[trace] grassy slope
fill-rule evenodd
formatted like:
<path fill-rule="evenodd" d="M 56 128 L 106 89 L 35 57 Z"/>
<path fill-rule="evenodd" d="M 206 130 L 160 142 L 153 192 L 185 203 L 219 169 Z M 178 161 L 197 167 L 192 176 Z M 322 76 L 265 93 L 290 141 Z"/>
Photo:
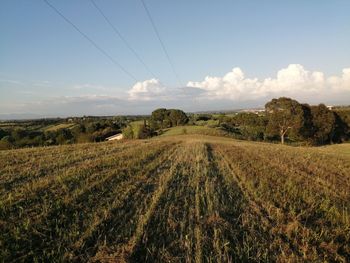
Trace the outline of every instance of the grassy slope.
<path fill-rule="evenodd" d="M 57 131 L 57 130 L 65 128 L 65 129 L 72 128 L 77 125 L 74 123 L 60 123 L 62 124 L 57 124 L 48 126 L 43 129 L 45 131 Z"/>
<path fill-rule="evenodd" d="M 74 261 L 130 261 L 134 262 L 167 261 L 225 262 L 230 261 L 346 261 L 350 256 L 350 144 L 313 148 L 284 146 L 262 143 L 235 141 L 231 139 L 194 134 L 183 136 L 166 136 L 157 139 L 93 144 L 84 144 L 4 151 L 0 152 L 0 259 L 7 261 L 15 260 Z"/>
<path fill-rule="evenodd" d="M 205 135 L 220 136 L 224 136 L 226 133 L 223 131 L 215 128 L 211 128 L 207 126 L 206 126 L 205 126 L 185 125 L 187 126 L 178 126 L 166 129 L 164 129 L 162 134 L 160 135 L 163 136 L 172 136 L 177 135 L 192 134 Z"/>
<path fill-rule="evenodd" d="M 321 152 L 330 153 L 336 155 L 350 156 L 350 143 L 346 143 L 342 144 L 338 144 L 327 146 L 319 147 L 320 151 Z"/>

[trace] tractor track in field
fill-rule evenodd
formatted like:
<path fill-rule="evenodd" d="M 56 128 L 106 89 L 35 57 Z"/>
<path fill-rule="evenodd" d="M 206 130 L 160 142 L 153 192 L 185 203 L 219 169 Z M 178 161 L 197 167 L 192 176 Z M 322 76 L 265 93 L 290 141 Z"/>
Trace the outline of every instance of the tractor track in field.
<path fill-rule="evenodd" d="M 81 247 L 77 251 L 81 254 L 88 254 L 90 261 L 108 262 L 122 261 L 128 256 L 142 235 L 145 224 L 147 224 L 149 217 L 153 212 L 168 182 L 171 178 L 178 161 L 175 154 L 179 152 L 179 147 L 175 147 L 177 148 L 159 165 L 149 172 L 146 177 L 146 181 L 137 182 L 125 195 L 120 201 L 113 205 L 109 211 L 109 215 L 95 225 L 93 229 L 89 230 L 89 233 L 75 244 L 76 247 Z M 126 234 L 122 234 L 114 232 L 121 228 L 123 222 L 131 222 L 131 230 Z M 122 215 L 117 213 L 120 210 L 124 211 L 129 209 L 130 205 L 141 207 L 138 211 L 131 210 L 127 213 Z M 89 244 L 96 244 L 100 244 L 92 249 L 89 248 Z M 107 231 L 106 226 L 113 226 L 111 231 Z M 108 242 L 109 246 L 107 248 L 105 242 Z M 102 244 L 97 240 L 103 240 Z M 142 204 L 137 205 L 140 201 Z"/>

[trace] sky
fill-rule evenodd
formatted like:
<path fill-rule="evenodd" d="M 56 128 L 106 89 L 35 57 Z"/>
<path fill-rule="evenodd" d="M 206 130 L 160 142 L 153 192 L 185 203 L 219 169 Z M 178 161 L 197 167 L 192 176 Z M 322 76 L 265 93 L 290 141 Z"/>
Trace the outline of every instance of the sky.
<path fill-rule="evenodd" d="M 225 110 L 252 107 L 262 107 L 271 98 L 283 96 L 291 97 L 305 103 L 316 104 L 350 104 L 350 0 L 284 0 L 219 0 L 144 0 L 160 37 L 160 42 L 141 0 L 93 0 L 97 6 L 128 43 L 131 51 L 90 0 L 46 0 L 67 18 L 84 34 L 96 44 L 98 49 L 42 0 L 0 0 L 0 118 L 11 116 L 36 116 L 41 117 L 99 115 L 148 114 L 157 107 L 180 108 L 186 111 Z M 124 72 L 119 65 L 129 73 Z"/>

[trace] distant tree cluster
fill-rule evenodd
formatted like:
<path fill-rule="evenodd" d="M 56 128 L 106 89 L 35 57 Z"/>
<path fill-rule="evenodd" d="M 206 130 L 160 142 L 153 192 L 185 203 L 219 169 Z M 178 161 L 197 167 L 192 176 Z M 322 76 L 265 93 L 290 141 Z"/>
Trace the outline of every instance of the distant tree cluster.
<path fill-rule="evenodd" d="M 155 135 L 155 130 L 151 128 L 149 124 L 148 125 L 146 119 L 144 119 L 142 124 L 129 124 L 124 128 L 122 132 L 123 134 L 123 138 L 128 139 L 144 139 L 149 138 Z"/>
<path fill-rule="evenodd" d="M 350 106 L 343 106 L 341 107 L 337 107 L 332 110 L 335 112 L 336 112 L 340 119 L 349 127 L 350 127 Z"/>
<path fill-rule="evenodd" d="M 300 103 L 290 98 L 282 97 L 269 101 L 265 106 L 265 112 L 233 112 L 229 114 L 222 113 L 212 114 L 192 114 L 188 116 L 182 110 L 161 108 L 154 110 L 150 116 L 95 117 L 90 116 L 62 119 L 54 119 L 23 121 L 14 121 L 6 123 L 1 123 L 0 132 L 0 149 L 5 149 L 36 146 L 42 146 L 89 142 L 96 142 L 103 141 L 108 137 L 122 131 L 124 138 L 129 139 L 143 139 L 152 137 L 160 133 L 165 129 L 177 126 L 187 125 L 205 126 L 219 130 L 226 135 L 238 139 L 261 141 L 280 141 L 282 144 L 286 142 L 290 143 L 299 142 L 315 145 L 321 145 L 349 140 L 350 136 L 350 107 L 338 107 L 332 110 L 323 104 L 312 106 Z M 183 134 L 187 134 L 187 129 L 183 128 Z M 54 128 L 63 124 L 63 128 Z"/>
<path fill-rule="evenodd" d="M 69 121 L 73 124 L 71 128 L 60 128 L 56 130 L 35 129 L 24 126 L 4 129 L 0 129 L 0 149 L 5 149 L 27 147 L 56 145 L 89 142 L 97 142 L 105 140 L 105 138 L 121 131 L 121 130 L 126 124 L 125 120 L 121 119 L 108 119 L 86 118 L 78 118 Z"/>
<path fill-rule="evenodd" d="M 228 132 L 234 137 L 239 139 L 258 140 L 272 141 L 279 140 L 282 144 L 286 142 L 304 142 L 314 145 L 320 145 L 332 143 L 338 143 L 349 139 L 350 109 L 346 108 L 339 110 L 330 110 L 323 104 L 315 106 L 311 106 L 307 104 L 302 104 L 295 100 L 288 98 L 282 97 L 277 99 L 273 99 L 265 104 L 265 113 L 238 113 L 231 117 L 221 115 L 218 117 L 221 127 Z"/>
<path fill-rule="evenodd" d="M 257 141 L 264 140 L 265 131 L 267 123 L 266 115 L 260 115 L 253 113 L 246 112 L 242 112 L 230 117 L 223 115 L 219 115 L 219 122 L 221 127 L 225 130 L 232 134 L 234 138 L 240 139 L 244 139 Z"/>
<path fill-rule="evenodd" d="M 171 109 L 159 108 L 152 112 L 152 114 L 150 120 L 150 127 L 154 130 L 173 127 L 183 125 L 187 123 L 188 122 L 188 118 L 186 114 L 182 110 L 176 109 Z"/>
<path fill-rule="evenodd" d="M 160 108 L 155 110 L 154 110 L 149 118 L 144 118 L 142 123 L 136 122 L 128 124 L 123 130 L 123 137 L 127 139 L 142 139 L 149 138 L 158 134 L 162 128 L 163 129 L 173 127 L 181 125 L 188 123 L 188 118 L 186 114 L 182 110 L 176 109 L 170 109 Z"/>
<path fill-rule="evenodd" d="M 283 97 L 281 98 L 272 100 L 265 105 L 266 113 L 268 120 L 266 131 L 266 135 L 271 138 L 279 137 L 283 145 L 287 136 L 289 140 L 298 141 L 307 141 L 313 144 L 318 144 L 318 145 L 344 141 L 344 140 L 348 139 L 348 126 L 336 112 L 329 109 L 323 104 L 316 106 L 310 106 L 307 104 L 301 104 L 295 100 Z"/>

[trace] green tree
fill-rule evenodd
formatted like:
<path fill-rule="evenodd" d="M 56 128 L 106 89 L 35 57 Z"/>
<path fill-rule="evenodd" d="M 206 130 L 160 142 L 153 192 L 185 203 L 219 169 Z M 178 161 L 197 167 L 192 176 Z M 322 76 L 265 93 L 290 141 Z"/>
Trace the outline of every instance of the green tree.
<path fill-rule="evenodd" d="M 196 121 L 202 121 L 200 120 L 207 121 L 211 119 L 212 119 L 212 115 L 210 114 L 199 114 L 197 115 L 196 116 Z"/>
<path fill-rule="evenodd" d="M 170 109 L 169 112 L 168 116 L 172 126 L 177 126 L 186 124 L 188 122 L 188 118 L 186 114 L 181 110 L 175 109 Z"/>
<path fill-rule="evenodd" d="M 26 137 L 28 133 L 27 132 L 26 130 L 18 128 L 17 128 L 13 130 L 12 129 L 11 136 L 14 140 L 15 141 L 19 141 L 25 137 Z"/>
<path fill-rule="evenodd" d="M 152 112 L 150 123 L 153 129 L 164 128 L 175 126 L 183 125 L 187 123 L 188 122 L 188 118 L 186 114 L 181 110 L 177 109 L 172 109 L 168 110 L 164 108 L 160 108 Z"/>
<path fill-rule="evenodd" d="M 268 123 L 266 129 L 267 134 L 271 136 L 279 136 L 282 144 L 284 144 L 286 136 L 297 138 L 303 137 L 304 127 L 308 121 L 305 115 L 305 108 L 299 103 L 295 100 L 286 97 L 282 97 L 278 99 L 273 99 L 265 105 L 266 114 L 268 119 Z"/>
<path fill-rule="evenodd" d="M 68 129 L 61 129 L 56 132 L 57 136 L 56 139 L 56 143 L 61 144 L 72 143 L 73 136 L 70 130 Z"/>
<path fill-rule="evenodd" d="M 131 125 L 126 126 L 122 131 L 123 137 L 123 138 L 128 139 L 133 139 L 134 137 L 134 133 L 133 129 Z"/>
<path fill-rule="evenodd" d="M 252 113 L 242 112 L 244 113 L 238 113 L 237 115 L 233 116 L 229 123 L 223 126 L 225 129 L 236 134 L 240 135 L 242 139 L 255 140 L 263 140 L 264 138 L 267 121 L 265 116 Z"/>
<path fill-rule="evenodd" d="M 151 117 L 152 120 L 158 124 L 160 128 L 164 128 L 164 122 L 167 118 L 168 120 L 168 113 L 167 109 L 163 108 L 159 108 L 152 112 Z"/>
<path fill-rule="evenodd" d="M 87 133 L 95 133 L 93 132 L 97 131 L 102 128 L 102 126 L 100 122 L 90 122 L 85 125 L 85 129 Z"/>
<path fill-rule="evenodd" d="M 85 133 L 85 126 L 82 124 L 78 124 L 76 125 L 72 128 L 71 129 L 72 134 L 74 138 L 75 143 L 76 142 L 80 141 L 77 139 Z"/>
<path fill-rule="evenodd" d="M 313 141 L 318 144 L 323 144 L 331 142 L 335 129 L 336 125 L 336 121 L 335 114 L 327 108 L 324 104 L 321 104 L 317 106 L 311 106 L 312 119 L 313 129 Z"/>
<path fill-rule="evenodd" d="M 331 142 L 342 142 L 348 140 L 349 140 L 350 136 L 349 127 L 348 123 L 342 118 L 338 115 L 338 112 L 334 112 L 332 111 L 335 117 L 335 126 L 334 131 L 331 136 Z"/>
<path fill-rule="evenodd" d="M 138 125 L 135 138 L 138 139 L 145 139 L 151 137 L 151 131 L 148 126 L 144 124 L 139 124 L 141 125 Z"/>

